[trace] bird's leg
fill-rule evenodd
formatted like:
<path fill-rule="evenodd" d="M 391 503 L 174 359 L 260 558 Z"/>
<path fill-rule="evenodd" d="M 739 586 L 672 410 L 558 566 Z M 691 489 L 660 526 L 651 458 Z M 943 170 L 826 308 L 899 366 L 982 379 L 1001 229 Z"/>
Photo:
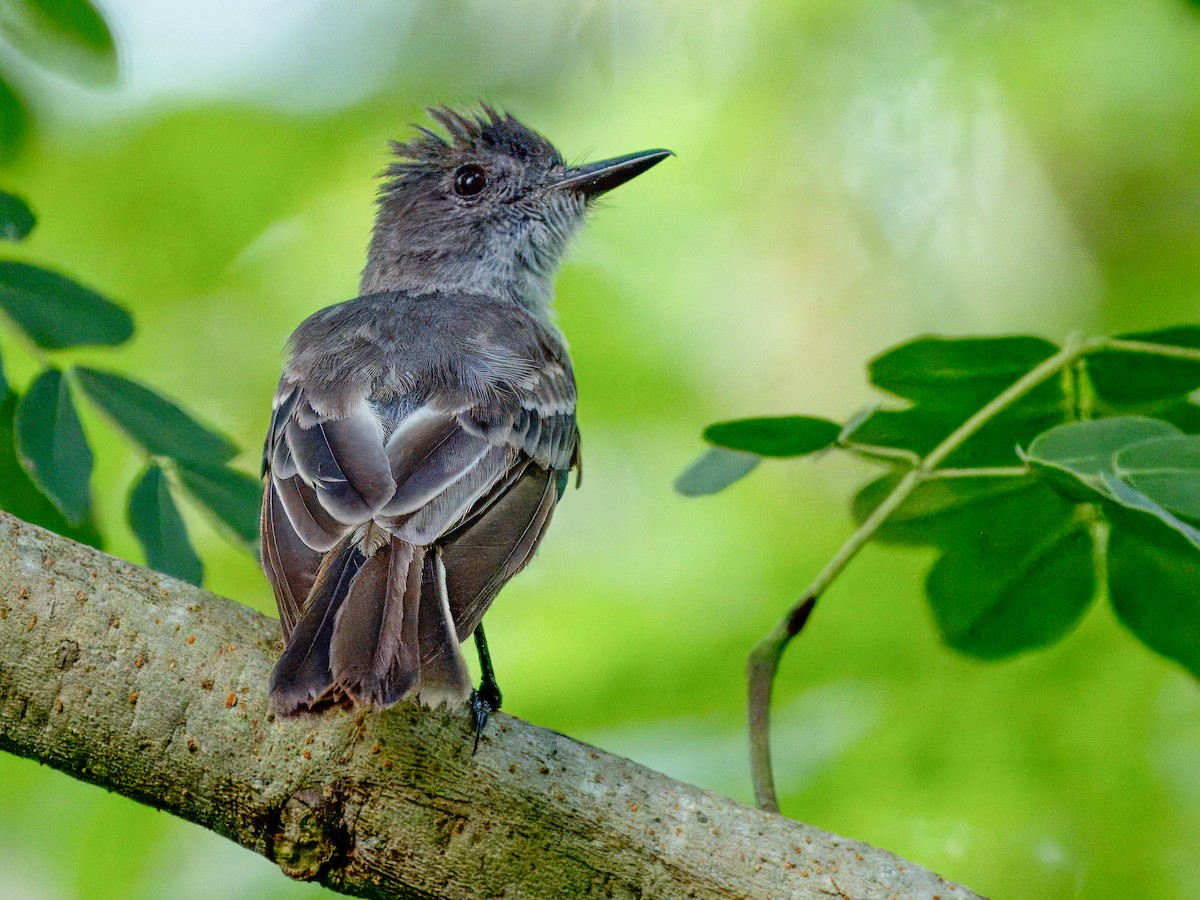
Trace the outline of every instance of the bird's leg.
<path fill-rule="evenodd" d="M 479 741 L 491 713 L 501 708 L 502 696 L 496 680 L 485 635 L 481 623 L 474 630 L 474 638 L 481 669 L 481 680 L 479 688 L 472 692 L 470 700 L 476 731 L 473 753 L 477 751 Z"/>

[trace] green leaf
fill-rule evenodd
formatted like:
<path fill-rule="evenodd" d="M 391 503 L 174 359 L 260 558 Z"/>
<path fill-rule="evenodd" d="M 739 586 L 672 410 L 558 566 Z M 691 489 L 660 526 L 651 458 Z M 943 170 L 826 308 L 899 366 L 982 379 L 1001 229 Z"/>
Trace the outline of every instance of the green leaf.
<path fill-rule="evenodd" d="M 40 347 L 49 350 L 86 345 L 118 345 L 129 339 L 134 331 L 133 320 L 128 312 L 113 302 L 59 274 L 27 264 L 0 260 L 0 309 Z"/>
<path fill-rule="evenodd" d="M 178 470 L 180 480 L 189 493 L 202 505 L 210 511 L 241 540 L 252 543 L 258 540 L 260 515 L 263 491 L 260 480 L 225 466 L 199 466 L 181 463 Z"/>
<path fill-rule="evenodd" d="M 148 565 L 156 570 L 199 586 L 203 576 L 203 567 L 189 540 L 186 527 L 173 500 L 163 470 L 156 464 L 150 464 L 130 492 L 128 505 L 129 522 L 146 555 Z"/>
<path fill-rule="evenodd" d="M 90 518 L 77 526 L 69 524 L 54 504 L 41 492 L 30 478 L 18 459 L 15 443 L 14 422 L 18 401 L 17 395 L 10 390 L 0 403 L 0 507 L 19 518 L 79 541 L 97 547 L 102 547 L 101 536 Z"/>
<path fill-rule="evenodd" d="M 0 190 L 0 239 L 12 242 L 23 240 L 32 230 L 36 222 L 34 215 L 26 203 L 21 198 Z"/>
<path fill-rule="evenodd" d="M 1154 418 L 1127 416 L 1078 422 L 1052 429 L 1034 440 L 1026 456 L 1034 471 L 1069 500 L 1080 503 L 1104 503 L 1106 512 L 1122 509 L 1150 515 L 1188 539 L 1200 544 L 1200 531 L 1180 520 L 1162 504 L 1119 476 L 1116 460 L 1144 445 L 1184 438 L 1173 425 Z"/>
<path fill-rule="evenodd" d="M 58 369 L 48 369 L 38 376 L 18 403 L 15 420 L 16 444 L 18 455 L 35 483 L 55 504 L 70 524 L 79 525 L 88 517 L 91 508 L 90 481 L 93 457 L 74 408 L 66 380 Z"/>
<path fill-rule="evenodd" d="M 1190 541 L 1200 549 L 1200 530 L 1183 521 L 1156 502 L 1127 484 L 1111 473 L 1104 473 L 1101 477 L 1111 496 L 1111 502 L 1105 505 L 1110 512 L 1113 505 L 1153 516 L 1161 524 L 1165 524 Z M 1136 522 L 1136 518 L 1127 521 Z"/>
<path fill-rule="evenodd" d="M 0 29 L 12 44 L 33 60 L 81 81 L 112 82 L 118 71 L 116 49 L 111 31 L 93 4 L 85 0 L 13 0 L 0 6 Z"/>
<path fill-rule="evenodd" d="M 1056 345 L 1043 339 L 1029 336 L 955 339 L 925 336 L 892 348 L 869 362 L 870 381 L 877 387 L 914 402 L 945 405 L 948 393 L 955 395 L 955 406 L 961 405 L 958 398 L 970 405 L 982 406 L 1059 349 Z"/>
<path fill-rule="evenodd" d="M 1111 603 L 1120 621 L 1140 640 L 1154 651 L 1182 665 L 1195 677 L 1200 678 L 1200 565 L 1200 551 L 1175 530 L 1135 513 L 1115 512 L 1112 517 L 1113 525 L 1107 552 L 1108 579 Z M 1124 517 L 1138 517 L 1130 523 Z"/>
<path fill-rule="evenodd" d="M 872 383 L 914 403 L 907 409 L 879 409 L 851 430 L 847 440 L 853 444 L 900 448 L 924 457 L 972 415 L 1057 350 L 1056 346 L 1039 338 L 1016 336 L 1000 338 L 968 339 L 921 338 L 890 350 L 869 363 Z M 1041 384 L 993 418 L 952 454 L 946 462 L 949 467 L 1004 466 L 1018 463 L 1015 448 L 1032 440 L 1037 434 L 1063 421 L 1071 407 L 1058 380 L 1053 379 Z"/>
<path fill-rule="evenodd" d="M 1189 518 L 1200 519 L 1200 436 L 1176 435 L 1140 442 L 1116 452 L 1115 467 L 1117 476 L 1143 494 L 1170 511 Z"/>
<path fill-rule="evenodd" d="M 751 418 L 713 424 L 704 429 L 704 439 L 718 446 L 770 457 L 792 457 L 806 455 L 828 447 L 836 441 L 841 429 L 839 424 L 825 419 L 803 416 Z"/>
<path fill-rule="evenodd" d="M 1109 349 L 1103 349 L 1087 357 L 1087 370 L 1096 394 L 1101 400 L 1118 408 L 1150 404 L 1183 397 L 1200 387 L 1200 361 L 1166 356 Z M 1178 326 L 1169 329 L 1121 335 L 1119 339 L 1200 350 L 1200 326 Z M 1158 410 L 1140 409 L 1139 411 L 1158 414 Z"/>
<path fill-rule="evenodd" d="M 1200 432 L 1200 406 L 1185 397 L 1158 403 L 1149 403 L 1125 408 L 1124 412 L 1134 414 L 1143 414 L 1170 423 L 1181 431 L 1189 434 Z M 1108 410 L 1110 416 L 1113 410 Z"/>
<path fill-rule="evenodd" d="M 1009 477 L 989 476 L 935 479 L 919 485 L 878 530 L 874 538 L 884 542 L 935 546 L 941 552 L 926 581 L 927 598 L 943 640 L 956 650 L 978 658 L 995 659 L 1053 643 L 1067 634 L 1086 610 L 1095 589 L 1091 539 L 1084 520 L 1078 517 L 1073 506 L 1036 478 L 1026 475 Z M 896 486 L 905 473 L 897 470 L 868 485 L 855 497 L 854 514 L 861 523 Z"/>
<path fill-rule="evenodd" d="M 717 493 L 751 472 L 761 462 L 761 457 L 755 454 L 714 446 L 695 460 L 674 482 L 675 490 L 685 496 L 701 496 Z"/>
<path fill-rule="evenodd" d="M 1115 459 L 1118 452 L 1140 443 L 1157 438 L 1179 436 L 1179 431 L 1172 424 L 1156 419 L 1137 416 L 1122 416 L 1070 423 L 1050 429 L 1033 440 L 1025 456 L 1028 462 L 1043 474 L 1064 473 L 1103 497 L 1112 499 L 1113 495 L 1102 476 L 1115 473 Z M 1097 499 L 1076 495 L 1072 497 L 1083 502 Z M 1051 478 L 1051 483 L 1063 488 L 1063 480 Z"/>
<path fill-rule="evenodd" d="M 938 559 L 927 578 L 926 589 L 938 628 L 947 644 L 960 652 L 983 659 L 995 659 L 1054 643 L 1071 631 L 1085 612 L 1095 591 L 1095 581 L 1092 542 L 1088 529 L 1068 504 L 1046 492 L 1051 501 L 1038 507 L 1026 506 L 1022 514 L 978 524 Z"/>
<path fill-rule="evenodd" d="M 949 468 L 1019 465 L 1017 447 L 1028 443 L 1040 433 L 1064 421 L 1066 408 L 1061 390 L 1055 383 L 1046 383 L 1035 389 L 1013 406 L 996 415 L 951 455 L 945 463 Z M 847 437 L 849 443 L 905 449 L 923 458 L 991 399 L 995 394 L 980 402 L 970 390 L 961 395 L 949 389 L 943 405 L 922 405 L 903 410 L 877 410 Z"/>
<path fill-rule="evenodd" d="M 24 142 L 28 126 L 28 117 L 23 102 L 4 79 L 0 77 L 0 164 L 12 161 L 18 154 Z"/>
<path fill-rule="evenodd" d="M 1107 560 L 1110 597 L 1118 616 L 1137 637 L 1153 649 L 1200 675 L 1200 608 L 1195 587 L 1200 581 L 1200 531 L 1173 515 L 1172 506 L 1180 513 L 1195 509 L 1198 439 L 1182 435 L 1169 423 L 1144 417 L 1115 417 L 1058 427 L 1034 441 L 1029 450 L 1030 462 L 1041 472 L 1051 472 L 1074 479 L 1076 486 L 1087 486 L 1090 502 L 1100 501 L 1110 527 Z"/>
<path fill-rule="evenodd" d="M 977 531 L 1012 517 L 1019 519 L 1028 504 L 1045 503 L 1047 494 L 1053 499 L 1053 495 L 1047 488 L 1028 476 L 1004 477 L 938 478 L 924 482 L 912 492 L 875 533 L 874 539 L 884 543 L 945 546 L 953 544 L 963 533 Z M 860 524 L 891 493 L 902 477 L 902 472 L 893 472 L 869 484 L 858 492 L 853 501 L 853 516 Z"/>
<path fill-rule="evenodd" d="M 237 453 L 237 447 L 224 437 L 201 425 L 179 407 L 144 385 L 113 373 L 78 366 L 74 371 L 80 387 L 114 422 L 125 433 L 149 453 L 192 463 L 218 465 L 232 459 Z"/>

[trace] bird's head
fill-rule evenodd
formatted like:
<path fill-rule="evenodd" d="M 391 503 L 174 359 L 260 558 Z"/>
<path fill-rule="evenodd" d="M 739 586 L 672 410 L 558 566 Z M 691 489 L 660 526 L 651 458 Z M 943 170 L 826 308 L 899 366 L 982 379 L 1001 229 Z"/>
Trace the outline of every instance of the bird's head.
<path fill-rule="evenodd" d="M 600 195 L 655 165 L 671 152 L 651 150 L 576 167 L 567 166 L 558 150 L 543 136 L 485 104 L 478 115 L 464 115 L 446 108 L 430 109 L 430 116 L 445 130 L 445 136 L 422 126 L 413 140 L 392 144 L 397 159 L 387 168 L 362 288 L 364 294 L 388 290 L 446 288 L 490 291 L 504 289 L 532 308 L 543 308 L 549 300 L 552 280 L 569 240 L 582 223 L 589 204 Z"/>

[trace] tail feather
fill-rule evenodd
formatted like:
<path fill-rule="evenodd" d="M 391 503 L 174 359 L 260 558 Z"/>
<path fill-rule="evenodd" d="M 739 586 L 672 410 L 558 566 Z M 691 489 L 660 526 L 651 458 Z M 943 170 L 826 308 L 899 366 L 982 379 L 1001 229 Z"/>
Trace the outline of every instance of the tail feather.
<path fill-rule="evenodd" d="M 362 553 L 347 540 L 326 557 L 305 605 L 304 613 L 291 634 L 286 647 L 271 676 L 270 689 L 272 707 L 279 715 L 292 715 L 301 711 L 344 701 L 335 686 L 330 669 L 330 649 L 339 611 L 357 575 L 366 561 Z"/>
<path fill-rule="evenodd" d="M 527 465 L 521 467 L 458 528 L 445 536 L 445 543 L 424 547 L 391 537 L 368 557 L 360 548 L 361 538 L 344 537 L 325 554 L 311 589 L 271 679 L 271 706 L 283 716 L 333 705 L 389 707 L 415 691 L 427 706 L 463 702 L 473 686 L 460 644 L 474 630 L 503 584 L 524 567 L 536 550 L 558 499 L 558 473 Z M 270 571 L 276 571 L 282 545 L 266 546 Z"/>
<path fill-rule="evenodd" d="M 348 594 L 337 615 L 330 654 L 331 673 L 335 683 L 358 702 L 376 707 L 386 707 L 398 701 L 416 685 L 420 674 L 420 656 L 417 645 L 417 620 L 420 597 L 421 573 L 426 549 L 394 538 L 366 562 L 350 586 Z"/>
<path fill-rule="evenodd" d="M 422 703 L 431 706 L 460 703 L 470 695 L 472 683 L 461 648 L 450 607 L 445 566 L 439 549 L 435 549 L 426 556 L 421 587 L 420 612 L 418 620 L 421 662 L 418 692 Z"/>

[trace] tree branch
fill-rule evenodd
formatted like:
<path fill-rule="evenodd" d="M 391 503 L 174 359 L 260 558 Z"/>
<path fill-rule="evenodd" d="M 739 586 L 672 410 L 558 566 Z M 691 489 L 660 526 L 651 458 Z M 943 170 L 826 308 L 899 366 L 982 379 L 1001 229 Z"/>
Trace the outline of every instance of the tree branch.
<path fill-rule="evenodd" d="M 883 851 L 724 798 L 500 713 L 473 757 L 466 712 L 431 713 L 408 703 L 386 713 L 276 721 L 267 711 L 264 686 L 277 650 L 277 624 L 250 609 L 0 514 L 0 747 L 205 826 L 277 862 L 286 874 L 363 897 L 740 897 L 971 898 L 974 894 Z"/>

